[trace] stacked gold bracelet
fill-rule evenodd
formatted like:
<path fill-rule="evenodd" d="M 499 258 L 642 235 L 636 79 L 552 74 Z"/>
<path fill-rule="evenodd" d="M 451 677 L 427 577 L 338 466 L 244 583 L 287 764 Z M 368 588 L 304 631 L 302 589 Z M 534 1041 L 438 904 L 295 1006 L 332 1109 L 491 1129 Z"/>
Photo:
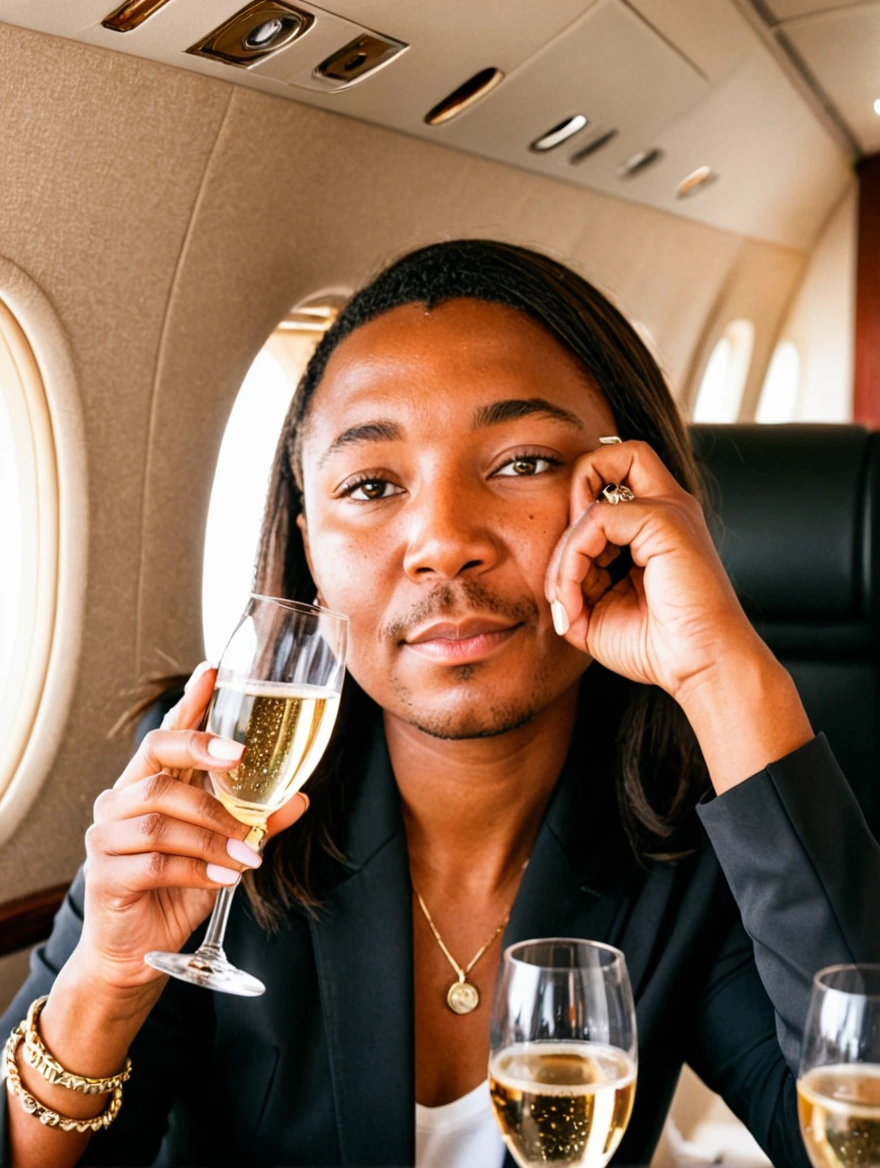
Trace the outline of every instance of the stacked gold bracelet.
<path fill-rule="evenodd" d="M 78 1075 L 65 1069 L 48 1051 L 39 1036 L 36 1026 L 37 1020 L 47 998 L 43 997 L 33 1001 L 26 1018 L 13 1029 L 4 1047 L 4 1071 L 10 1095 L 19 1099 L 23 1109 L 48 1127 L 59 1127 L 65 1131 L 96 1132 L 107 1127 L 116 1117 L 122 1105 L 122 1086 L 131 1076 L 131 1060 L 127 1059 L 124 1069 L 118 1074 L 104 1078 L 94 1078 Z M 22 1042 L 25 1062 L 40 1073 L 48 1082 L 86 1095 L 111 1094 L 110 1100 L 104 1111 L 92 1118 L 78 1119 L 64 1116 L 40 1103 L 22 1084 L 15 1056 Z"/>

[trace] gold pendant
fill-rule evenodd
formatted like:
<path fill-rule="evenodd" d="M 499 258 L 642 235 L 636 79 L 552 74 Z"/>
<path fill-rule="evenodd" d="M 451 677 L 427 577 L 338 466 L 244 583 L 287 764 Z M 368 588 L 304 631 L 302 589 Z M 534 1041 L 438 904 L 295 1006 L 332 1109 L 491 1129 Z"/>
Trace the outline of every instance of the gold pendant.
<path fill-rule="evenodd" d="M 457 981 L 450 986 L 447 995 L 447 1004 L 452 1011 L 460 1015 L 468 1014 L 478 1006 L 480 1001 L 479 993 L 476 987 L 466 981 Z"/>

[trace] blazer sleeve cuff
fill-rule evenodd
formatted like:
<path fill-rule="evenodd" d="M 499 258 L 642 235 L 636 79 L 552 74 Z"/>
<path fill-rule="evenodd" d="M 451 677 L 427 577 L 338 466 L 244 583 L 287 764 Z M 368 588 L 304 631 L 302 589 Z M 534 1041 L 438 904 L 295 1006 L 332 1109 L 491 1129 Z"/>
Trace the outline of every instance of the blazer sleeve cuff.
<path fill-rule="evenodd" d="M 859 806 L 823 735 L 819 736 L 723 794 L 702 803 L 697 810 L 739 908 L 745 928 L 753 940 L 759 973 L 780 1020 L 780 1040 L 790 1065 L 796 1065 L 813 976 L 818 969 L 831 964 L 880 961 L 880 932 L 876 924 L 876 905 L 880 896 L 880 848 L 869 830 Z"/>

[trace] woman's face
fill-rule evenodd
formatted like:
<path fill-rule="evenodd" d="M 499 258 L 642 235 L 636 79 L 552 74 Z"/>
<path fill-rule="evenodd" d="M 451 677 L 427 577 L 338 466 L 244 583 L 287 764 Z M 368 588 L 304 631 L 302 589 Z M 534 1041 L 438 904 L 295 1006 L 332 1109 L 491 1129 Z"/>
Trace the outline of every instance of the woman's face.
<path fill-rule="evenodd" d="M 350 671 L 359 684 L 389 714 L 442 738 L 467 738 L 497 734 L 521 725 L 572 687 L 590 660 L 555 634 L 543 589 L 547 561 L 568 523 L 571 473 L 575 460 L 616 430 L 610 409 L 561 344 L 529 316 L 502 305 L 459 298 L 427 311 L 422 304 L 403 305 L 354 330 L 333 352 L 309 413 L 303 441 L 304 515 L 299 518 L 311 567 L 324 604 L 351 616 Z"/>

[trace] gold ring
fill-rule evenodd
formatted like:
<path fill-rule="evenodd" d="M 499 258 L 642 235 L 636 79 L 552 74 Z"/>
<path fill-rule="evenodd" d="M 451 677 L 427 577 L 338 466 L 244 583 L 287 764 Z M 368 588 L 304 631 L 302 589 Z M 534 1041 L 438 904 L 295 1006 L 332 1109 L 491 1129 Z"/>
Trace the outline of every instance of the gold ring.
<path fill-rule="evenodd" d="M 622 484 L 608 483 L 599 494 L 599 501 L 604 501 L 612 505 L 616 505 L 625 502 L 633 501 L 635 497 L 634 493 L 626 486 Z"/>

